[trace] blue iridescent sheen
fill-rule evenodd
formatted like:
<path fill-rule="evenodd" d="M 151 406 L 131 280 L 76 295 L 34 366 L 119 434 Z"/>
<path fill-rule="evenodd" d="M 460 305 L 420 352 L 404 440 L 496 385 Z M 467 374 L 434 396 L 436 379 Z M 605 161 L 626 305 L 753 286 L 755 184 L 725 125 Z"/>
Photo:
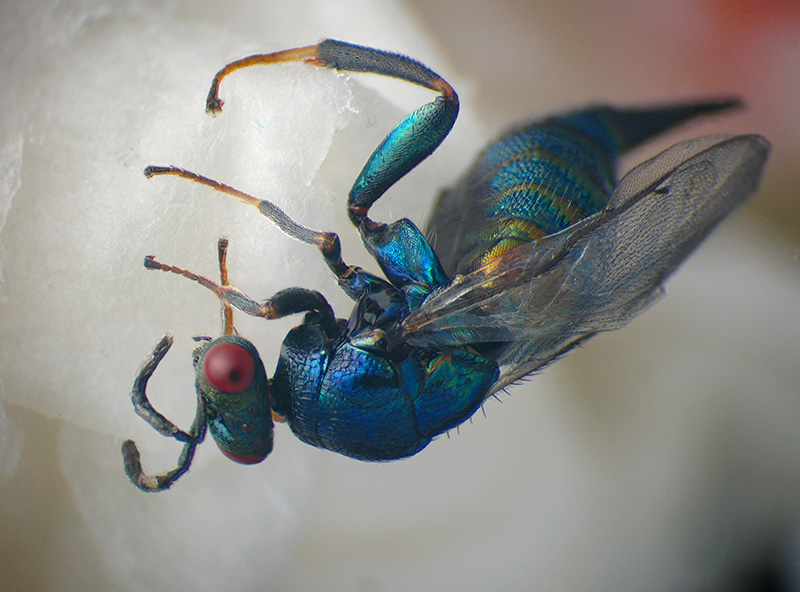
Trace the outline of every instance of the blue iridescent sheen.
<path fill-rule="evenodd" d="M 510 239 L 515 246 L 558 232 L 605 208 L 617 182 L 618 159 L 626 151 L 687 119 L 733 106 L 730 102 L 685 104 L 651 109 L 620 110 L 608 107 L 593 107 L 552 117 L 516 128 L 502 136 L 481 153 L 459 183 L 443 194 L 438 203 L 427 233 L 448 273 L 468 273 L 486 264 L 505 250 L 497 247 Z M 439 229 L 446 229 L 447 242 L 438 239 Z"/>
<path fill-rule="evenodd" d="M 710 101 L 637 109 L 594 107 L 573 111 L 514 127 L 484 149 L 458 183 L 440 195 L 424 235 L 408 218 L 385 224 L 369 219 L 369 208 L 397 181 L 437 148 L 452 128 L 460 106 L 455 91 L 437 74 L 409 57 L 327 39 L 318 45 L 249 57 L 226 66 L 213 78 L 206 109 L 216 114 L 223 106 L 217 95 L 221 79 L 241 67 L 299 60 L 315 66 L 387 75 L 434 90 L 440 95 L 404 118 L 375 149 L 355 181 L 348 197 L 348 214 L 384 278 L 343 262 L 338 235 L 309 229 L 292 220 L 275 205 L 199 175 L 172 167 L 147 167 L 145 175 L 180 175 L 250 204 L 292 238 L 316 246 L 344 292 L 355 302 L 349 320 L 338 319 L 321 293 L 290 287 L 259 303 L 235 288 L 147 258 L 146 267 L 180 274 L 212 290 L 228 306 L 267 320 L 304 312 L 303 321 L 285 336 L 273 378 L 255 380 L 243 404 L 231 406 L 232 428 L 219 429 L 226 394 L 203 381 L 198 361 L 198 414 L 191 432 L 183 432 L 151 408 L 144 392 L 146 382 L 168 347 L 163 339 L 141 367 L 132 394 L 136 411 L 161 433 L 187 443 L 176 470 L 152 477 L 143 472 L 135 445 L 129 440 L 122 447 L 130 480 L 146 491 L 164 490 L 185 472 L 207 426 L 234 461 L 249 462 L 264 451 L 243 440 L 242 453 L 236 446 L 236 430 L 246 430 L 252 442 L 271 446 L 273 416 L 284 421 L 303 442 L 358 459 L 380 462 L 414 455 L 438 435 L 466 421 L 490 395 L 549 363 L 598 332 L 621 327 L 661 296 L 663 282 L 721 221 L 754 193 L 769 151 L 769 143 L 758 135 L 704 137 L 677 144 L 631 170 L 618 182 L 618 159 L 628 150 L 687 119 L 737 106 L 737 101 Z M 249 365 L 263 371 L 253 345 L 247 346 Z"/>

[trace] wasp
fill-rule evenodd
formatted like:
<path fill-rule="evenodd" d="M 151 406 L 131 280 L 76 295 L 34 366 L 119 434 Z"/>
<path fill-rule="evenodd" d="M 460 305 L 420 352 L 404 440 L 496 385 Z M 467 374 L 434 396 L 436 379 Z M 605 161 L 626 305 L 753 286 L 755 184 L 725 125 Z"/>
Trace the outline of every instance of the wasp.
<path fill-rule="evenodd" d="M 317 247 L 342 290 L 356 303 L 348 319 L 338 319 L 322 293 L 297 286 L 258 302 L 230 284 L 220 255 L 221 283 L 147 257 L 145 267 L 179 274 L 213 291 L 225 308 L 268 319 L 303 313 L 303 319 L 284 339 L 274 374 L 268 379 L 256 348 L 226 321 L 222 337 L 204 342 L 194 353 L 198 410 L 191 430 L 184 432 L 154 409 L 146 396 L 146 384 L 172 343 L 164 336 L 140 368 L 131 393 L 136 412 L 160 433 L 185 443 L 176 468 L 156 476 L 145 473 L 133 440 L 122 444 L 126 471 L 133 483 L 147 492 L 166 489 L 189 468 L 195 448 L 209 430 L 225 455 L 240 463 L 259 463 L 273 448 L 273 420 L 286 421 L 295 435 L 308 444 L 366 461 L 386 461 L 415 455 L 438 435 L 464 422 L 493 394 L 556 359 L 599 332 L 620 328 L 663 295 L 663 283 L 723 219 L 755 192 L 769 152 L 769 142 L 758 135 L 708 136 L 679 143 L 634 168 L 617 181 L 617 163 L 624 152 L 687 120 L 738 106 L 738 100 L 691 102 L 632 110 L 598 106 L 556 115 L 510 129 L 482 151 L 458 183 L 440 194 L 425 233 L 407 218 L 386 224 L 370 219 L 369 209 L 390 187 L 436 149 L 455 124 L 459 108 L 458 94 L 444 79 L 412 57 L 327 39 L 316 45 L 247 57 L 223 67 L 213 78 L 205 108 L 211 115 L 221 112 L 220 82 L 239 68 L 295 61 L 345 72 L 372 73 L 400 79 L 437 92 L 435 99 L 407 115 L 372 153 L 350 190 L 346 211 L 384 277 L 344 262 L 337 234 L 304 228 L 272 203 L 178 167 L 147 166 L 146 177 L 175 174 L 247 203 L 294 239 Z"/>

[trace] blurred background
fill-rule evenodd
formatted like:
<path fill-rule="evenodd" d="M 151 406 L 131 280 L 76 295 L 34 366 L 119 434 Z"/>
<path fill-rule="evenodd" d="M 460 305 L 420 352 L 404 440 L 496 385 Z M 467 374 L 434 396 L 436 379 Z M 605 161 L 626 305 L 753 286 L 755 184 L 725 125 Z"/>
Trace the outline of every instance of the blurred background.
<path fill-rule="evenodd" d="M 500 0 L 489 8 L 483 3 L 440 0 L 429 2 L 410 0 L 409 5 L 458 72 L 472 82 L 471 106 L 494 134 L 511 121 L 525 120 L 533 113 L 556 111 L 570 106 L 602 101 L 617 103 L 653 103 L 666 99 L 736 94 L 745 100 L 747 109 L 725 124 L 726 131 L 756 130 L 770 138 L 775 147 L 761 197 L 747 208 L 763 223 L 773 226 L 791 241 L 799 236 L 800 220 L 796 169 L 800 115 L 800 9 L 794 0 L 759 2 L 755 0 L 681 0 L 674 2 L 637 1 L 585 2 L 569 0 L 557 4 L 519 0 Z"/>
<path fill-rule="evenodd" d="M 574 2 L 415 0 L 242 1 L 233 3 L 76 0 L 23 4 L 0 0 L 0 87 L 5 106 L 0 115 L 0 295 L 0 590 L 359 590 L 496 590 L 635 591 L 800 590 L 800 166 L 800 8 L 795 1 Z M 306 225 L 340 231 L 349 263 L 366 264 L 343 210 L 347 191 L 368 153 L 395 122 L 430 95 L 365 76 L 341 77 L 300 67 L 242 75 L 225 87 L 226 113 L 212 121 L 201 112 L 210 77 L 224 63 L 247 54 L 305 45 L 327 36 L 406 53 L 425 62 L 455 86 L 463 102 L 459 123 L 438 152 L 388 193 L 375 210 L 376 220 L 409 216 L 421 223 L 438 189 L 453 181 L 479 147 L 510 123 L 595 102 L 635 105 L 711 96 L 741 96 L 747 109 L 689 125 L 631 155 L 627 168 L 680 139 L 707 133 L 761 133 L 774 144 L 760 192 L 697 251 L 667 285 L 667 297 L 625 329 L 599 337 L 485 405 L 483 412 L 412 459 L 374 466 L 306 447 L 279 425 L 274 454 L 260 467 L 233 466 L 210 443 L 202 446 L 192 470 L 168 493 L 145 496 L 126 481 L 118 449 L 124 437 L 134 436 L 151 470 L 170 467 L 180 448 L 152 433 L 134 414 L 126 397 L 137 365 L 164 331 L 176 333 L 176 345 L 150 386 L 160 410 L 183 426 L 193 417 L 190 335 L 218 332 L 217 304 L 186 281 L 140 270 L 144 253 L 212 276 L 216 236 L 231 237 L 231 280 L 259 299 L 293 284 L 322 290 L 343 317 L 349 308 L 314 251 L 284 238 L 251 212 L 178 182 L 144 180 L 144 165 L 170 163 L 197 170 L 274 200 Z M 283 335 L 295 321 L 271 324 L 241 318 L 239 331 L 255 340 L 270 371 Z"/>

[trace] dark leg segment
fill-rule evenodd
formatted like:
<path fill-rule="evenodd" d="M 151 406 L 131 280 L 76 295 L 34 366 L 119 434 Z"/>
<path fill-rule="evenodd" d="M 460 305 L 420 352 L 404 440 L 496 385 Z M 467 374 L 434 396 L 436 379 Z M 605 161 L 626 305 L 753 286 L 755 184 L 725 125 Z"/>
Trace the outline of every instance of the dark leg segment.
<path fill-rule="evenodd" d="M 220 111 L 223 103 L 218 97 L 219 86 L 223 78 L 237 70 L 251 66 L 290 62 L 303 62 L 312 65 L 350 72 L 373 73 L 403 80 L 441 93 L 438 98 L 411 113 L 396 126 L 372 154 L 352 188 L 348 205 L 352 221 L 358 226 L 374 202 L 392 185 L 431 153 L 447 135 L 455 122 L 459 107 L 457 93 L 443 78 L 416 60 L 403 55 L 328 39 L 316 45 L 267 54 L 253 55 L 228 64 L 215 75 L 206 102 L 206 111 L 214 114 Z"/>
<path fill-rule="evenodd" d="M 364 241 L 383 267 L 398 271 L 397 275 L 412 277 L 425 284 L 425 276 L 440 276 L 437 261 L 435 270 L 404 269 L 396 260 L 380 260 L 386 246 L 383 225 L 374 223 L 367 218 L 370 207 L 396 182 L 436 149 L 450 131 L 457 117 L 459 106 L 458 98 L 453 88 L 440 76 L 416 60 L 402 55 L 328 39 L 323 41 L 319 45 L 248 57 L 230 64 L 218 72 L 213 80 L 207 101 L 207 111 L 219 112 L 222 102 L 217 98 L 221 79 L 234 71 L 248 66 L 296 61 L 343 71 L 373 73 L 404 80 L 440 93 L 439 97 L 408 115 L 393 129 L 371 155 L 352 187 L 348 201 L 349 216 L 361 233 Z M 341 270 L 334 270 L 340 278 L 344 275 Z"/>
<path fill-rule="evenodd" d="M 197 446 L 204 439 L 206 428 L 205 408 L 201 397 L 198 397 L 198 408 L 196 417 L 191 430 L 197 435 L 184 444 L 175 468 L 160 474 L 152 475 L 145 473 L 141 463 L 139 450 L 133 440 L 127 440 L 121 445 L 125 471 L 131 481 L 140 489 L 147 492 L 155 492 L 167 489 L 181 476 L 189 469 Z"/>
<path fill-rule="evenodd" d="M 337 70 L 378 74 L 404 80 L 440 93 L 438 98 L 411 113 L 398 124 L 375 150 L 365 165 L 351 190 L 348 205 L 351 219 L 359 228 L 372 204 L 392 185 L 436 149 L 450 131 L 457 117 L 459 106 L 458 98 L 453 88 L 440 76 L 419 62 L 406 56 L 333 40 L 324 40 L 318 47 L 317 58 L 323 65 Z"/>
<path fill-rule="evenodd" d="M 165 334 L 142 365 L 132 387 L 131 397 L 136 413 L 162 435 L 172 437 L 185 443 L 175 469 L 156 475 L 148 475 L 143 470 L 138 449 L 133 440 L 126 440 L 121 447 L 126 473 L 134 484 L 144 491 L 160 491 L 166 489 L 188 469 L 197 446 L 205 438 L 206 426 L 205 408 L 202 397 L 198 397 L 197 411 L 190 432 L 186 433 L 154 409 L 146 396 L 146 385 L 158 365 L 172 345 L 172 337 Z"/>
<path fill-rule="evenodd" d="M 392 185 L 436 149 L 450 131 L 457 117 L 459 106 L 457 95 L 452 87 L 440 76 L 416 60 L 402 55 L 350 44 L 334 40 L 325 40 L 318 47 L 317 58 L 327 67 L 345 71 L 373 73 L 400 79 L 439 92 L 440 97 L 416 110 L 403 119 L 387 136 L 369 158 L 351 190 L 348 205 L 351 219 L 359 228 L 372 204 Z"/>
<path fill-rule="evenodd" d="M 175 167 L 148 166 L 143 173 L 149 178 L 158 175 L 170 175 L 184 178 L 234 197 L 246 204 L 256 207 L 261 214 L 276 224 L 281 231 L 299 241 L 318 247 L 327 265 L 337 277 L 342 288 L 352 299 L 357 300 L 369 284 L 386 282 L 356 266 L 349 266 L 342 260 L 340 239 L 336 233 L 312 230 L 294 221 L 276 205 L 267 200 L 262 200 L 232 187 L 201 175 Z M 214 291 L 222 298 L 221 293 L 213 282 L 189 272 L 181 273 Z M 258 316 L 265 316 L 250 311 L 237 305 L 229 302 L 244 312 Z M 156 268 L 165 270 L 169 267 L 158 264 Z M 145 267 L 150 265 L 146 259 Z M 239 291 L 232 289 L 235 294 Z"/>
<path fill-rule="evenodd" d="M 273 297 L 261 302 L 255 301 L 231 285 L 220 285 L 205 277 L 175 266 L 166 265 L 155 260 L 154 256 L 147 256 L 144 261 L 144 265 L 147 269 L 164 271 L 177 274 L 196 282 L 214 292 L 221 301 L 249 315 L 269 319 L 275 319 L 302 312 L 315 312 L 320 313 L 325 330 L 332 337 L 338 332 L 336 327 L 335 316 L 331 307 L 323 295 L 316 291 L 300 288 L 289 288 L 276 293 Z"/>
<path fill-rule="evenodd" d="M 161 338 L 153 350 L 143 362 L 134 381 L 131 392 L 131 399 L 136 413 L 158 432 L 164 436 L 171 437 L 183 442 L 189 442 L 193 436 L 183 431 L 153 408 L 146 394 L 146 387 L 149 380 L 158 365 L 172 346 L 173 342 L 172 336 L 168 334 Z"/>

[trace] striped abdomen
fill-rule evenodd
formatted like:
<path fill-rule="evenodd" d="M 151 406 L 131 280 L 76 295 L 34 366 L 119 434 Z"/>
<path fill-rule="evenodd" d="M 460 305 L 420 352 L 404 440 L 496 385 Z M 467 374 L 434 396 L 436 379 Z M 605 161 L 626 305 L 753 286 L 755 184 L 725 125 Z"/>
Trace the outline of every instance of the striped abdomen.
<path fill-rule="evenodd" d="M 735 102 L 727 101 L 641 110 L 619 110 L 606 107 L 598 107 L 570 113 L 514 128 L 486 148 L 478 157 L 461 181 L 440 196 L 429 224 L 427 233 L 448 275 L 468 273 L 486 264 L 505 251 L 561 230 L 604 207 L 616 185 L 617 160 L 624 151 L 689 118 L 733 106 Z"/>

